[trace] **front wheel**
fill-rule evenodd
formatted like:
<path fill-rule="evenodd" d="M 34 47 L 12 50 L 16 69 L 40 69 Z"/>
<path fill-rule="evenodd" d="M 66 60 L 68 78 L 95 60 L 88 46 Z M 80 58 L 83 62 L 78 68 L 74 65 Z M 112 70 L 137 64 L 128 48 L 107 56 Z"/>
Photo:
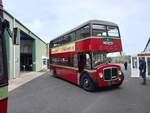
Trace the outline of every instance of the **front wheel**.
<path fill-rule="evenodd" d="M 95 85 L 93 81 L 89 76 L 90 75 L 87 75 L 86 73 L 82 75 L 80 82 L 81 87 L 85 90 L 88 91 L 94 91 L 95 89 Z"/>

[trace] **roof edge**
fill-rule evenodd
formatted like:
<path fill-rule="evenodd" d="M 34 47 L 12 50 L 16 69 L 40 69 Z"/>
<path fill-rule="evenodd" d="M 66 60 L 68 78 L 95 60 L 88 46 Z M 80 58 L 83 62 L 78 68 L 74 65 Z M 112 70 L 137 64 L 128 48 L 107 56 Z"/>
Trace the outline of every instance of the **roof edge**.
<path fill-rule="evenodd" d="M 40 40 L 44 43 L 46 44 L 48 43 L 43 40 L 38 36 L 34 33 L 28 28 L 24 25 L 21 23 L 23 22 L 21 22 L 13 16 L 11 15 L 13 14 L 11 14 L 7 11 L 5 9 L 3 10 L 4 12 L 5 13 L 10 16 L 10 17 L 14 19 L 21 25 L 31 33 Z"/>

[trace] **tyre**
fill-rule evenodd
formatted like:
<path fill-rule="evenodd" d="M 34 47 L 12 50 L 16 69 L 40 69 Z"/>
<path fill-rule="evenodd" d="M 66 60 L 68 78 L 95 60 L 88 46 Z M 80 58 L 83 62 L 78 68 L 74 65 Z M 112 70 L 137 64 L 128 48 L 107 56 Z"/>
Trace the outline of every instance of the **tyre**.
<path fill-rule="evenodd" d="M 80 85 L 84 90 L 89 91 L 94 91 L 96 87 L 93 81 L 87 73 L 84 73 L 82 76 L 81 74 Z"/>

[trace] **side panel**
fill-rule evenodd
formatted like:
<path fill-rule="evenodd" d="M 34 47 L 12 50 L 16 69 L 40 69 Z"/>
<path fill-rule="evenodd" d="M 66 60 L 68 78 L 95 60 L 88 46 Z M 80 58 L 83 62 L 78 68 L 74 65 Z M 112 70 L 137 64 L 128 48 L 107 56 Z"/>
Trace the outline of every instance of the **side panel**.
<path fill-rule="evenodd" d="M 48 58 L 46 57 L 48 57 L 47 50 L 47 44 L 46 44 L 40 40 L 38 39 L 37 38 L 34 42 L 34 47 L 35 45 L 33 52 L 34 50 L 34 58 L 33 59 L 34 63 L 33 61 L 34 67 L 34 71 L 40 71 L 44 68 L 42 68 L 43 61 L 42 57 Z"/>
<path fill-rule="evenodd" d="M 7 100 L 8 96 L 8 86 L 3 86 L 1 87 L 0 88 L 0 113 L 7 113 L 7 102 L 8 98 Z"/>
<path fill-rule="evenodd" d="M 74 54 L 73 52 L 68 52 L 64 53 L 61 53 L 48 55 L 52 57 L 50 58 L 58 58 L 71 57 L 72 58 Z"/>
<path fill-rule="evenodd" d="M 77 70 L 75 70 L 75 69 L 63 66 L 53 66 L 52 65 L 53 69 L 55 69 L 57 76 L 71 82 L 75 84 L 77 84 Z"/>
<path fill-rule="evenodd" d="M 86 52 L 87 50 L 87 52 L 91 50 L 90 45 L 91 47 L 90 42 L 91 44 L 91 39 L 86 39 L 88 40 L 79 41 L 81 42 L 76 42 L 75 47 L 75 51 L 78 52 Z"/>
<path fill-rule="evenodd" d="M 0 101 L 0 113 L 7 113 L 7 103 L 8 99 L 3 99 L 5 100 Z"/>
<path fill-rule="evenodd" d="M 120 38 L 116 39 L 112 39 L 110 43 L 108 40 L 108 43 L 106 38 L 90 38 L 85 40 L 77 42 L 76 43 L 76 47 L 75 45 L 76 52 L 84 52 L 91 51 L 95 52 L 93 51 L 109 52 L 117 52 L 122 51 L 122 47 L 121 40 Z"/>

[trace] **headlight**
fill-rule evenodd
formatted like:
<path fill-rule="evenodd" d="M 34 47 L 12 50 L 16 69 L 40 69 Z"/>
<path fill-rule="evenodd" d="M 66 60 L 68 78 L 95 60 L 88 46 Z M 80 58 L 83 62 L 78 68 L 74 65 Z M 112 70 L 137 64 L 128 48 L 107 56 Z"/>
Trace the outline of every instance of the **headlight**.
<path fill-rule="evenodd" d="M 103 73 L 99 73 L 99 77 L 102 78 L 103 78 Z"/>
<path fill-rule="evenodd" d="M 119 76 L 118 80 L 121 81 L 121 78 Z"/>
<path fill-rule="evenodd" d="M 118 75 L 122 75 L 122 71 L 120 70 L 118 70 Z"/>

